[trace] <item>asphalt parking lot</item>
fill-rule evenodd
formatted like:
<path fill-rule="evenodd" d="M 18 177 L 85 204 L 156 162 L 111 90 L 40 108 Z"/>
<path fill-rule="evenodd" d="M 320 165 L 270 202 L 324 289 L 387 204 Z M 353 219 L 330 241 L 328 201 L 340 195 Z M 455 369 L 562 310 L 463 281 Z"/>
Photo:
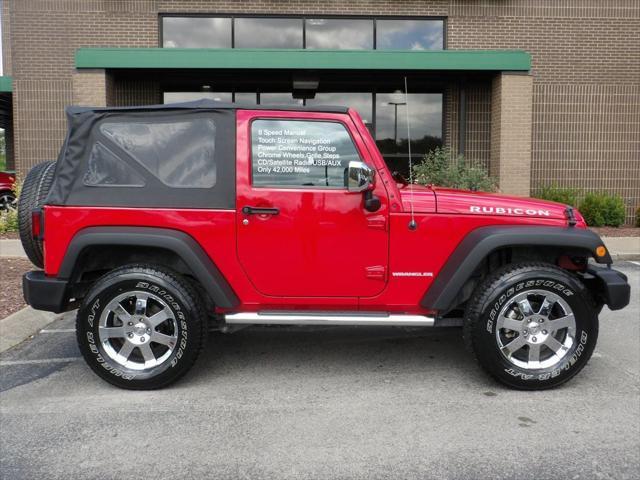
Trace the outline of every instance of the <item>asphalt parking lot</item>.
<path fill-rule="evenodd" d="M 211 335 L 205 352 L 185 379 L 166 390 L 147 392 L 122 391 L 101 381 L 84 364 L 75 345 L 72 315 L 65 316 L 25 343 L 0 355 L 0 478 L 60 479 L 194 478 L 386 478 L 631 479 L 640 478 L 640 344 L 639 265 L 624 261 L 617 265 L 632 281 L 632 305 L 620 313 L 602 312 L 599 345 L 589 365 L 567 385 L 548 392 L 519 392 L 504 388 L 482 374 L 462 345 L 459 329 L 343 328 L 250 328 L 228 335 Z"/>

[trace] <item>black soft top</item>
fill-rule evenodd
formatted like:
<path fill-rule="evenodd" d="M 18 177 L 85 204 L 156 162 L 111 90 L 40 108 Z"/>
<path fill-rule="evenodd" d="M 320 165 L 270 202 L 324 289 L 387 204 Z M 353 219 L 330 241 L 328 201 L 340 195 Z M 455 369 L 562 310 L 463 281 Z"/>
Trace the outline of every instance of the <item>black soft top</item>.
<path fill-rule="evenodd" d="M 66 110 L 68 115 L 74 115 L 89 112 L 124 112 L 131 111 L 141 112 L 145 111 L 180 110 L 188 109 L 199 110 L 223 109 L 228 110 L 269 110 L 313 112 L 344 113 L 348 113 L 348 107 L 338 106 L 315 106 L 311 107 L 295 105 L 265 105 L 245 106 L 237 104 L 216 101 L 209 99 L 201 99 L 192 101 L 166 104 L 137 106 L 115 107 L 99 107 L 69 106 Z"/>

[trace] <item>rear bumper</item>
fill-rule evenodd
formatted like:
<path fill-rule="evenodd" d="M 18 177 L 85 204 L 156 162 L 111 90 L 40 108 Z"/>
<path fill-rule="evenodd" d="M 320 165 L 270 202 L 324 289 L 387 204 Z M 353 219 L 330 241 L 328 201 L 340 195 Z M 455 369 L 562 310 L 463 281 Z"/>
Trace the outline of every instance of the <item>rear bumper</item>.
<path fill-rule="evenodd" d="M 630 300 L 630 287 L 626 275 L 616 270 L 608 268 L 590 265 L 587 271 L 588 274 L 587 281 L 594 284 L 595 289 L 601 297 L 601 300 L 612 310 L 618 310 L 623 308 L 629 304 Z"/>
<path fill-rule="evenodd" d="M 35 309 L 48 311 L 58 313 L 66 311 L 68 303 L 67 296 L 67 290 L 68 282 L 54 277 L 48 277 L 41 271 L 29 271 L 23 277 L 23 293 L 26 303 Z"/>

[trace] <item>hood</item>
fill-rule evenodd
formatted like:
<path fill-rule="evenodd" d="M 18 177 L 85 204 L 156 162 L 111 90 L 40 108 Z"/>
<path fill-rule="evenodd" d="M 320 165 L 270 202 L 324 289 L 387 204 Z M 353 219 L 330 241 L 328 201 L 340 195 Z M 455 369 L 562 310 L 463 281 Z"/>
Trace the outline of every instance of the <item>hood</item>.
<path fill-rule="evenodd" d="M 481 192 L 475 192 L 442 188 L 434 188 L 437 201 L 437 212 L 442 213 L 499 216 L 524 217 L 534 217 L 554 219 L 567 219 L 567 205 L 538 199 Z M 583 219 L 575 211 L 576 218 L 579 222 Z"/>

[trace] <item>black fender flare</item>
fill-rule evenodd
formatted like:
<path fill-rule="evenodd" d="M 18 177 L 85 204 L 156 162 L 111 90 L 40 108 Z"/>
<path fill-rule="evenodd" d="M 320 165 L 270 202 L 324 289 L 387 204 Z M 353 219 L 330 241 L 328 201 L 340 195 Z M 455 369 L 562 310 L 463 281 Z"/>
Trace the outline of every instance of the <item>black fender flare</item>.
<path fill-rule="evenodd" d="M 162 248 L 173 252 L 181 258 L 217 306 L 223 308 L 236 308 L 240 302 L 230 285 L 217 267 L 195 239 L 189 235 L 181 231 L 165 228 L 145 227 L 106 226 L 104 227 L 88 227 L 77 233 L 70 242 L 58 273 L 58 278 L 64 280 L 71 279 L 76 263 L 83 251 L 88 247 L 104 245 L 109 246 L 137 246 Z"/>
<path fill-rule="evenodd" d="M 604 244 L 599 236 L 590 230 L 571 227 L 504 226 L 479 227 L 466 235 L 450 256 L 421 300 L 420 305 L 424 308 L 441 312 L 445 312 L 454 307 L 453 303 L 456 297 L 473 273 L 487 256 L 499 248 L 514 246 L 530 246 L 575 248 L 589 251 L 598 263 L 612 264 L 612 260 L 608 251 L 602 256 L 596 255 L 596 249 Z"/>

